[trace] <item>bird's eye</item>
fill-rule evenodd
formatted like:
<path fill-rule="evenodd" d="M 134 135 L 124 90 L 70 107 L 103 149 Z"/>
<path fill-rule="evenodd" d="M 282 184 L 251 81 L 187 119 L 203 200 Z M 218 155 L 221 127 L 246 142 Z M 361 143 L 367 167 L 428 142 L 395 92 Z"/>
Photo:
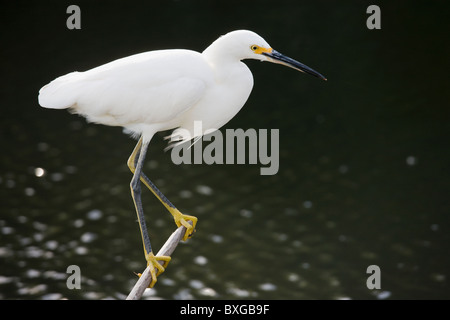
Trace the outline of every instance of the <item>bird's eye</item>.
<path fill-rule="evenodd" d="M 251 48 L 252 51 L 256 51 L 258 48 L 258 46 L 256 45 L 252 45 Z"/>

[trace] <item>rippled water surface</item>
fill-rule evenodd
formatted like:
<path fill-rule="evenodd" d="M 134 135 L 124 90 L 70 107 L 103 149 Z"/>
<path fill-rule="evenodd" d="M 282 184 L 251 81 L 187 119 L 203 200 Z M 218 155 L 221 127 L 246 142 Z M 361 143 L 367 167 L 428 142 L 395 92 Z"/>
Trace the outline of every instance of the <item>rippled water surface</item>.
<path fill-rule="evenodd" d="M 280 129 L 280 166 L 277 175 L 260 176 L 259 165 L 174 165 L 165 149 L 164 133 L 152 139 L 144 171 L 182 212 L 199 217 L 196 235 L 178 247 L 166 272 L 159 277 L 155 289 L 146 291 L 144 298 L 190 299 L 449 299 L 450 257 L 449 148 L 448 41 L 448 22 L 444 17 L 444 1 L 421 5 L 382 4 L 382 29 L 369 31 L 366 27 L 368 1 L 354 1 L 341 4 L 314 1 L 253 4 L 175 1 L 162 6 L 80 2 L 83 29 L 69 31 L 65 25 L 67 4 L 59 2 L 52 6 L 13 3 L 1 5 L 2 34 L 0 103 L 2 110 L 0 121 L 0 299 L 124 299 L 146 265 L 129 188 L 131 175 L 125 163 L 136 142 L 118 128 L 85 123 L 84 119 L 63 111 L 41 109 L 36 101 L 39 88 L 58 76 L 74 70 L 85 70 L 120 57 L 148 50 L 179 47 L 201 51 L 219 35 L 237 28 L 251 29 L 262 35 L 277 50 L 299 60 L 327 76 L 328 83 L 277 65 L 248 61 L 255 78 L 255 87 L 244 109 L 223 128 Z M 171 217 L 149 191 L 144 191 L 143 202 L 153 246 L 159 248 L 175 228 Z M 66 283 L 69 265 L 79 265 L 81 272 L 81 289 L 68 290 Z M 368 290 L 366 269 L 373 264 L 381 269 L 381 289 Z"/>

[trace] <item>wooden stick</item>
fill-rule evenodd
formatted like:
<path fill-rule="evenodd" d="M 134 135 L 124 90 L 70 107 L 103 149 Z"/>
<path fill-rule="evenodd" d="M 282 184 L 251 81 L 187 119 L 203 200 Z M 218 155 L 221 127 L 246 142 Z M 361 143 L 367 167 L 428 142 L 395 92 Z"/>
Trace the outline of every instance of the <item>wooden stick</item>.
<path fill-rule="evenodd" d="M 170 256 L 174 251 L 186 232 L 186 228 L 184 226 L 180 226 L 171 235 L 155 256 Z M 126 299 L 127 300 L 137 300 L 141 298 L 145 290 L 149 285 L 152 280 L 152 278 L 149 267 L 147 267 L 142 274 Z M 164 261 L 157 261 L 163 266 Z M 188 223 L 193 223 L 189 221 Z"/>

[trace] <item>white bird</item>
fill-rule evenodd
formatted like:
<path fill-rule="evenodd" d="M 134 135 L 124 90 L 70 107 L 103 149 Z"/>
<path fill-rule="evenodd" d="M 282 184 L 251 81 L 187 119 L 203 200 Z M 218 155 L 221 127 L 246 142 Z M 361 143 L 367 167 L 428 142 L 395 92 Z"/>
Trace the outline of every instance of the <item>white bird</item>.
<path fill-rule="evenodd" d="M 39 103 L 42 107 L 54 109 L 66 109 L 86 117 L 88 121 L 107 125 L 124 127 L 140 138 L 128 161 L 128 166 L 134 174 L 130 184 L 133 198 L 137 212 L 146 260 L 151 269 L 152 278 L 151 287 L 155 284 L 157 276 L 162 273 L 170 260 L 169 256 L 154 256 L 145 223 L 141 201 L 140 180 L 146 185 L 172 214 L 177 225 L 186 227 L 185 240 L 192 235 L 198 218 L 182 214 L 156 187 L 142 171 L 143 164 L 149 142 L 156 132 L 175 129 L 171 136 L 172 140 L 189 140 L 220 128 L 236 115 L 248 99 L 253 86 L 253 77 L 248 67 L 240 61 L 247 59 L 253 59 L 281 64 L 326 80 L 321 74 L 301 63 L 285 56 L 276 51 L 261 37 L 253 32 L 245 30 L 237 30 L 220 37 L 201 53 L 189 50 L 178 49 L 150 51 L 119 59 L 84 72 L 73 72 L 57 78 L 39 90 Z M 194 130 L 194 121 L 201 121 L 203 131 Z M 164 262 L 162 267 L 158 260 Z"/>

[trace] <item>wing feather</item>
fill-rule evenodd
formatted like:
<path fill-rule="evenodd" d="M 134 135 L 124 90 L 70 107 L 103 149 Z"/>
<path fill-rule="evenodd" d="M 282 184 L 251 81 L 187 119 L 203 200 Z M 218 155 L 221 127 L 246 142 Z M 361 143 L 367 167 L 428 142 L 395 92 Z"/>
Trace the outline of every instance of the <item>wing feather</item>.
<path fill-rule="evenodd" d="M 112 62 L 84 72 L 75 72 L 56 79 L 48 85 L 41 89 L 39 99 L 42 106 L 45 101 L 52 101 L 46 105 L 51 108 L 71 108 L 73 112 L 86 116 L 91 121 L 111 125 L 124 125 L 166 123 L 178 117 L 195 105 L 204 95 L 205 91 L 212 80 L 212 72 L 200 53 L 187 50 L 163 50 L 143 53 L 116 60 Z"/>

